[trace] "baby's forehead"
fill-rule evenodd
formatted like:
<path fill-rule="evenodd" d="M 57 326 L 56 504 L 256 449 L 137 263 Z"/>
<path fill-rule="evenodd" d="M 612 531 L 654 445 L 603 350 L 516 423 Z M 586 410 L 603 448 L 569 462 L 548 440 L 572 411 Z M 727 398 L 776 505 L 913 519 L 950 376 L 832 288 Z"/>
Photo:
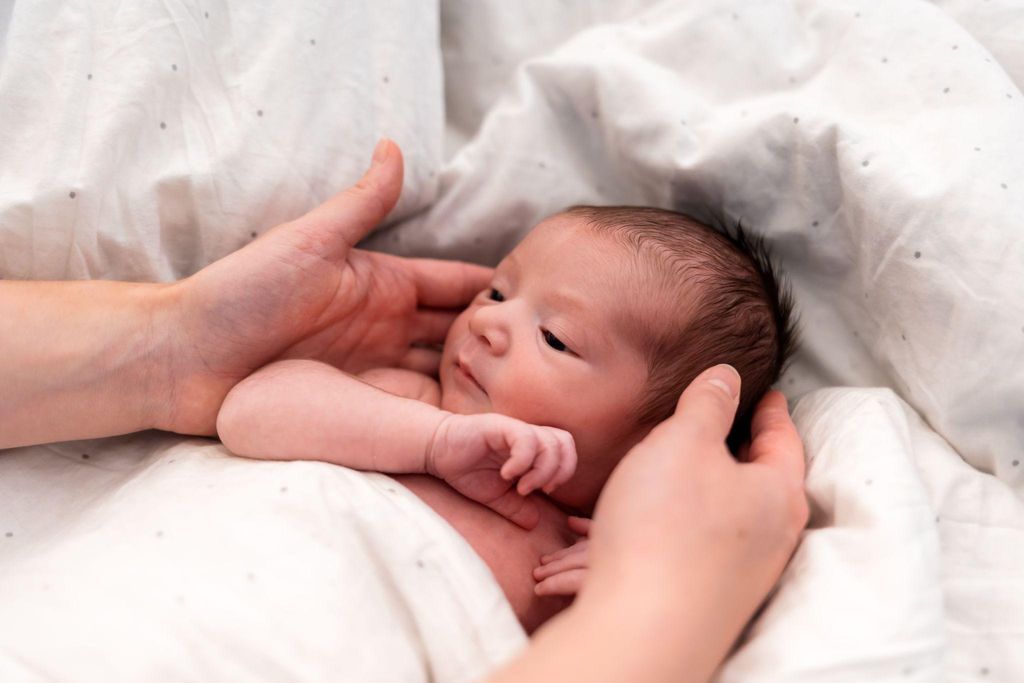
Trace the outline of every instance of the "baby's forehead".
<path fill-rule="evenodd" d="M 558 269 L 566 277 L 584 281 L 588 285 L 605 285 L 621 295 L 631 292 L 662 309 L 670 304 L 664 296 L 655 298 L 650 295 L 665 291 L 667 270 L 658 255 L 650 249 L 641 249 L 639 243 L 609 232 L 596 229 L 583 217 L 568 213 L 551 216 L 533 228 L 509 256 L 516 260 L 527 259 L 541 262 L 567 259 L 586 265 L 585 269 Z"/>
<path fill-rule="evenodd" d="M 523 260 L 539 267 L 524 269 L 547 290 L 567 290 L 579 295 L 588 305 L 588 323 L 613 333 L 621 340 L 636 341 L 633 345 L 643 347 L 645 339 L 680 315 L 680 292 L 670 294 L 663 277 L 664 272 L 634 246 L 622 240 L 593 229 L 581 217 L 570 214 L 558 214 L 539 223 L 506 259 L 515 270 Z"/>

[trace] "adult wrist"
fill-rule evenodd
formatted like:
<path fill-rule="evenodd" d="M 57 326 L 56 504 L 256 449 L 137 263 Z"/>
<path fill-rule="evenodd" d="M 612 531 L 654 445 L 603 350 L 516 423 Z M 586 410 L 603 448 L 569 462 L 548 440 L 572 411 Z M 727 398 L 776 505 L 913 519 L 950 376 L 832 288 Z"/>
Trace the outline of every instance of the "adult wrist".
<path fill-rule="evenodd" d="M 621 581 L 611 592 L 589 582 L 573 604 L 535 632 L 530 649 L 490 679 L 491 683 L 508 683 L 527 680 L 584 680 L 596 683 L 628 681 L 645 681 L 651 683 L 705 683 L 718 663 L 702 653 L 702 632 L 687 621 L 684 605 L 674 595 L 666 594 L 660 604 L 634 599 Z"/>
<path fill-rule="evenodd" d="M 137 314 L 143 329 L 139 360 L 138 382 L 143 394 L 144 414 L 147 428 L 173 431 L 172 426 L 175 399 L 177 391 L 177 372 L 180 367 L 179 346 L 175 337 L 181 328 L 176 318 L 174 285 L 164 284 L 153 284 L 140 291 Z"/>
<path fill-rule="evenodd" d="M 185 293 L 183 281 L 163 285 L 153 292 L 148 302 L 149 318 L 148 338 L 150 369 L 147 395 L 151 398 L 149 407 L 153 428 L 184 434 L 212 435 L 216 433 L 216 415 L 226 393 L 220 386 L 214 396 L 209 389 L 209 373 L 195 354 L 189 355 L 188 323 L 183 318 L 181 301 Z"/>
<path fill-rule="evenodd" d="M 574 629 L 588 629 L 594 642 L 606 643 L 602 666 L 621 670 L 624 680 L 703 682 L 709 680 L 730 650 L 742 628 L 742 623 L 737 622 L 730 600 L 716 587 L 689 575 L 676 573 L 672 575 L 598 575 L 589 577 L 573 606 Z"/>
<path fill-rule="evenodd" d="M 166 359 L 154 339 L 158 337 L 157 310 L 164 284 L 99 281 L 14 281 L 0 283 L 0 319 L 18 320 L 18 328 L 0 338 L 0 375 L 10 388 L 10 398 L 0 419 L 0 447 L 111 436 L 158 427 L 165 393 Z M 55 323 L 61 326 L 53 333 Z"/>

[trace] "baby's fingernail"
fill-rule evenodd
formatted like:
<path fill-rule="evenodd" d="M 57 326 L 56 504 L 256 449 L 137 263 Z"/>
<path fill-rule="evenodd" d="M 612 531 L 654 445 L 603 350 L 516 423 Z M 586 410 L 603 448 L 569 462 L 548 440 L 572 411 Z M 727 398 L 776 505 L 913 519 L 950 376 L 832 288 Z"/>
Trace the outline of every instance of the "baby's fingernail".
<path fill-rule="evenodd" d="M 706 372 L 706 381 L 710 384 L 717 387 L 725 392 L 731 399 L 735 400 L 739 394 L 740 383 L 740 376 L 733 366 L 726 364 L 721 364 L 712 368 Z"/>

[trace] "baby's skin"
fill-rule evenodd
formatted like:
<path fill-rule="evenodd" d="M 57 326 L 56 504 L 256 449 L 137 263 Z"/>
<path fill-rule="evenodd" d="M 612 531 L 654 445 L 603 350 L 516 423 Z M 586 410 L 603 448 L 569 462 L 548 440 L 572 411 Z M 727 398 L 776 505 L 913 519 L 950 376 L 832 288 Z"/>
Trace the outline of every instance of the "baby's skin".
<path fill-rule="evenodd" d="M 630 419 L 647 377 L 645 360 L 632 334 L 638 314 L 651 312 L 654 299 L 625 247 L 586 228 L 578 217 L 559 214 L 540 223 L 496 268 L 493 282 L 450 324 L 436 380 L 411 370 L 373 367 L 354 376 L 317 361 L 287 360 L 271 363 L 236 386 L 224 401 L 216 424 L 223 443 L 237 455 L 271 459 L 319 459 L 359 469 L 390 473 L 451 524 L 488 565 L 525 628 L 530 632 L 559 610 L 578 589 L 586 566 L 587 520 L 573 515 L 589 515 L 605 481 L 622 456 L 647 433 Z"/>

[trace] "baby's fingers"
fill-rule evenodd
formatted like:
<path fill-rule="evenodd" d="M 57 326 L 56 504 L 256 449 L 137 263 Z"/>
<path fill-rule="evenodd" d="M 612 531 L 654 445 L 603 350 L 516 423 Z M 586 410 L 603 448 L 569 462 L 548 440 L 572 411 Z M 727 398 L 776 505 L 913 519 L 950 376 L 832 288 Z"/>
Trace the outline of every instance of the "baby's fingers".
<path fill-rule="evenodd" d="M 557 574 L 574 569 L 585 569 L 588 565 L 588 554 L 585 548 L 584 550 L 573 552 L 535 568 L 533 574 L 535 580 L 540 581 Z"/>
<path fill-rule="evenodd" d="M 562 595 L 573 595 L 577 594 L 582 586 L 586 571 L 585 569 L 574 569 L 551 576 L 539 582 L 534 589 L 535 594 L 539 596 Z"/>
<path fill-rule="evenodd" d="M 519 526 L 529 531 L 536 527 L 540 519 L 540 510 L 534 498 L 525 498 L 517 495 L 515 491 L 510 490 L 487 504 L 490 508 Z"/>
<path fill-rule="evenodd" d="M 511 481 L 521 476 L 528 471 L 533 464 L 538 450 L 542 447 L 533 431 L 524 425 L 521 431 L 514 432 L 506 437 L 511 446 L 509 459 L 501 466 L 500 475 L 504 480 Z"/>
<path fill-rule="evenodd" d="M 560 464 L 560 444 L 553 434 L 549 432 L 541 432 L 538 438 L 539 444 L 539 451 L 534 461 L 532 469 L 524 476 L 520 480 L 517 487 L 518 492 L 524 496 L 539 488 L 549 485 Z"/>
<path fill-rule="evenodd" d="M 588 518 L 573 516 L 568 516 L 568 526 L 571 531 L 581 536 L 589 536 L 592 521 Z"/>
<path fill-rule="evenodd" d="M 571 555 L 578 554 L 582 554 L 585 560 L 589 544 L 589 539 L 582 539 L 573 545 L 559 550 L 553 553 L 541 556 L 540 561 L 543 566 Z"/>
<path fill-rule="evenodd" d="M 574 474 L 577 464 L 577 455 L 574 440 L 570 433 L 562 430 L 556 430 L 556 436 L 559 446 L 559 463 L 557 471 L 550 482 L 544 487 L 545 493 L 550 494 L 553 490 L 569 481 Z"/>

